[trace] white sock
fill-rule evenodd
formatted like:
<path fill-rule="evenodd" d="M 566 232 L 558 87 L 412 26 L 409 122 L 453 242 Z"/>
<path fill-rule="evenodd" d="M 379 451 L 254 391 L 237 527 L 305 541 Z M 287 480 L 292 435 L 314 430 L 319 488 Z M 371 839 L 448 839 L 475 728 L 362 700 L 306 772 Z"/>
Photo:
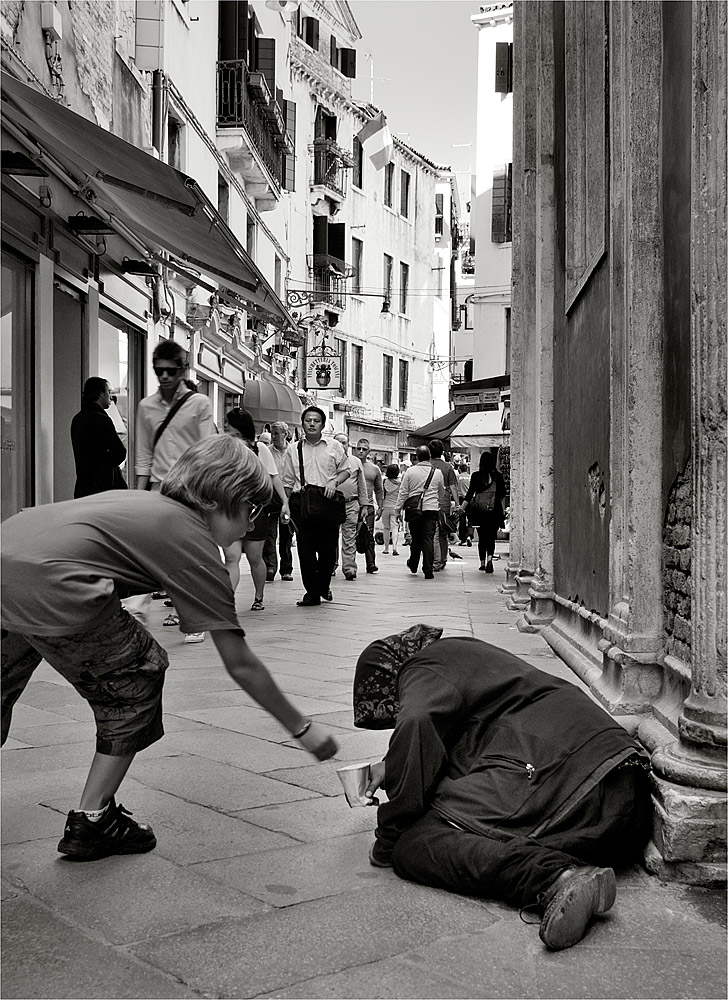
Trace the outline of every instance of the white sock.
<path fill-rule="evenodd" d="M 109 802 L 106 806 L 99 810 L 78 810 L 84 813 L 88 820 L 92 822 L 98 822 L 103 816 L 109 808 Z"/>

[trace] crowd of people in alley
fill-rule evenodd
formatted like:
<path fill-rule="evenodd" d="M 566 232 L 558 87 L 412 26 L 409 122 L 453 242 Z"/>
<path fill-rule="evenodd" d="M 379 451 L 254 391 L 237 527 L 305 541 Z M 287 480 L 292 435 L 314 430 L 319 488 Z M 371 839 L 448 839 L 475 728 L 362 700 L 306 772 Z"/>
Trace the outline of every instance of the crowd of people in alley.
<path fill-rule="evenodd" d="M 346 434 L 324 435 L 327 415 L 317 406 L 305 407 L 297 436 L 284 421 L 273 421 L 266 441 L 245 408 L 229 409 L 221 433 L 214 424 L 209 401 L 185 380 L 187 354 L 173 341 L 162 341 L 152 355 L 159 390 L 140 402 L 136 428 L 136 489 L 128 489 L 117 471 L 126 451 L 107 413 L 112 400 L 106 380 L 89 379 L 71 431 L 78 473 L 75 499 L 28 509 L 5 521 L 2 546 L 2 741 L 7 740 L 14 707 L 43 659 L 88 702 L 96 721 L 96 748 L 77 809 L 70 810 L 57 851 L 76 862 L 151 851 L 157 837 L 115 799 L 136 754 L 163 737 L 162 693 L 169 655 L 147 628 L 148 607 L 155 596 L 170 607 L 164 625 L 179 626 L 189 644 L 203 641 L 208 633 L 230 677 L 318 761 L 331 759 L 340 749 L 331 733 L 290 701 L 246 639 L 235 604 L 242 553 L 246 555 L 254 590 L 251 612 L 263 612 L 266 582 L 294 580 L 293 538 L 303 591 L 296 605 L 307 610 L 332 601 L 331 581 L 335 572 L 354 582 L 362 554 L 366 574 L 377 574 L 376 526 L 381 523 L 383 550 L 391 559 L 407 550 L 404 570 L 431 580 L 445 569 L 453 544 L 469 545 L 476 530 L 481 571 L 491 574 L 497 531 L 504 526 L 505 484 L 488 450 L 471 476 L 447 460 L 441 440 L 417 448 L 412 465 L 381 468 L 370 459 L 370 441 L 360 437 L 352 447 Z M 575 686 L 541 672 L 506 651 L 474 639 L 444 637 L 438 626 L 420 624 L 367 645 L 353 671 L 354 726 L 394 729 L 387 756 L 372 768 L 366 796 L 385 788 L 369 862 L 426 885 L 504 900 L 536 913 L 541 939 L 553 951 L 572 946 L 583 936 L 592 918 L 609 910 L 617 893 L 613 865 L 625 863 L 639 850 L 649 833 L 648 760 L 634 739 Z"/>

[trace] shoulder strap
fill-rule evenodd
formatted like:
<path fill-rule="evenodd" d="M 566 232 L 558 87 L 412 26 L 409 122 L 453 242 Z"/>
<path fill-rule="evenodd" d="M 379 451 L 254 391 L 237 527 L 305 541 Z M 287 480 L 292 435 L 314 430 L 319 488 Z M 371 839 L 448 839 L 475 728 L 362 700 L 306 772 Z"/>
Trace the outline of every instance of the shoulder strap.
<path fill-rule="evenodd" d="M 170 409 L 162 424 L 158 427 L 153 440 L 152 450 L 155 448 L 161 436 L 175 415 L 181 407 L 191 396 L 195 395 L 195 391 L 191 390 L 181 397 Z"/>
<path fill-rule="evenodd" d="M 300 473 L 301 489 L 303 489 L 305 485 L 304 466 L 303 468 L 302 450 L 303 440 L 301 439 L 298 443 L 298 447 L 299 463 Z"/>

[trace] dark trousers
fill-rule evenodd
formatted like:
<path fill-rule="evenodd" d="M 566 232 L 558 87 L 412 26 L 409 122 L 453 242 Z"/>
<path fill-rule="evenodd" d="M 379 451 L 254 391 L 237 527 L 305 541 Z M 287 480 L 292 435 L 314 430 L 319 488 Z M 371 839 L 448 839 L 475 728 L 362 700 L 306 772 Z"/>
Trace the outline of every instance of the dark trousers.
<path fill-rule="evenodd" d="M 436 524 L 434 565 L 436 569 L 440 569 L 446 565 L 448 559 L 449 549 L 449 532 L 447 528 L 439 525 L 439 516 Z"/>
<path fill-rule="evenodd" d="M 365 554 L 366 568 L 369 569 L 376 566 L 375 531 L 374 533 L 375 519 L 375 508 L 371 505 L 366 508 L 366 520 L 369 531 L 369 542 Z"/>
<path fill-rule="evenodd" d="M 292 531 L 289 524 L 281 522 L 279 515 L 270 514 L 268 524 L 268 528 L 263 550 L 263 558 L 266 565 L 267 575 L 274 577 L 278 569 L 278 556 L 280 556 L 280 570 L 281 576 L 292 574 L 293 567 L 291 542 L 292 538 Z"/>
<path fill-rule="evenodd" d="M 481 562 L 485 562 L 492 557 L 495 551 L 495 545 L 497 532 L 498 528 L 494 518 L 477 526 L 478 538 L 478 551 Z"/>
<path fill-rule="evenodd" d="M 399 838 L 394 847 L 392 858 L 394 870 L 402 878 L 459 893 L 502 900 L 518 907 L 533 904 L 564 869 L 586 864 L 617 867 L 633 862 L 649 837 L 651 829 L 651 808 L 648 774 L 640 768 L 629 767 L 616 770 L 607 775 L 557 827 L 538 839 L 523 837 L 501 840 L 456 829 L 431 809 Z"/>
<path fill-rule="evenodd" d="M 461 513 L 458 518 L 458 537 L 460 542 L 464 544 L 468 539 L 473 537 L 473 529 L 468 524 L 466 513 Z"/>
<path fill-rule="evenodd" d="M 313 519 L 305 519 L 298 525 L 297 546 L 301 576 L 307 598 L 315 601 L 328 593 L 332 575 L 336 561 L 339 530 L 339 524 L 324 522 Z"/>
<path fill-rule="evenodd" d="M 428 576 L 433 573 L 434 557 L 434 542 L 435 532 L 437 528 L 439 515 L 438 511 L 423 511 L 421 515 L 410 521 L 409 525 L 411 537 L 410 552 L 408 563 L 411 568 L 416 571 L 419 565 L 420 555 L 422 558 L 422 564 L 423 572 Z"/>

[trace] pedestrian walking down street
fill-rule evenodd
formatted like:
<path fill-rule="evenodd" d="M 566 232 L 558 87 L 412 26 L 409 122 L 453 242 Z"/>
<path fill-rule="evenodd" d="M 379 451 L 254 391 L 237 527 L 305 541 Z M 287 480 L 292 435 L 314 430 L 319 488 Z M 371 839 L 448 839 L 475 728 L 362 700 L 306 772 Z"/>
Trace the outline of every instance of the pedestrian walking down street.
<path fill-rule="evenodd" d="M 461 507 L 466 513 L 469 523 L 478 530 L 478 549 L 480 561 L 479 569 L 487 573 L 494 573 L 492 561 L 495 550 L 495 544 L 498 530 L 505 525 L 503 502 L 505 495 L 505 483 L 501 474 L 496 468 L 495 460 L 491 452 L 485 451 L 480 455 L 479 470 L 472 474 L 469 488 Z"/>
<path fill-rule="evenodd" d="M 240 687 L 320 760 L 334 755 L 337 746 L 324 728 L 304 717 L 283 694 L 260 659 L 249 649 L 236 615 L 231 581 L 218 552 L 246 533 L 272 494 L 269 476 L 251 450 L 229 435 L 203 438 L 186 450 L 156 490 L 109 491 L 85 498 L 31 508 L 8 519 L 3 525 L 1 602 L 4 627 L 2 665 L 2 742 L 8 737 L 13 707 L 43 658 L 68 681 L 89 704 L 96 721 L 96 749 L 78 808 L 69 812 L 58 852 L 83 862 L 111 855 L 147 852 L 157 845 L 151 827 L 136 822 L 115 797 L 136 753 L 163 737 L 162 693 L 168 656 L 141 622 L 121 607 L 121 594 L 145 594 L 160 586 L 170 594 L 186 632 L 208 631 L 228 673 Z"/>
<path fill-rule="evenodd" d="M 471 476 L 467 466 L 461 462 L 457 476 L 458 493 L 459 499 L 458 522 L 458 535 L 459 545 L 466 545 L 471 548 L 474 529 L 468 523 L 466 514 L 462 507 L 462 502 L 465 498 L 470 484 Z"/>
<path fill-rule="evenodd" d="M 283 485 L 289 498 L 292 523 L 296 532 L 299 563 L 305 593 L 296 606 L 309 608 L 320 605 L 322 600 L 333 601 L 330 585 L 336 557 L 340 523 L 306 510 L 302 502 L 302 486 L 318 487 L 327 500 L 333 499 L 337 486 L 349 477 L 344 449 L 338 441 L 324 439 L 322 433 L 326 420 L 323 410 L 315 406 L 308 406 L 302 414 L 303 439 L 295 446 L 289 446 L 284 459 Z M 301 467 L 305 483 L 302 484 Z"/>
<path fill-rule="evenodd" d="M 357 554 L 356 543 L 357 529 L 361 518 L 366 516 L 368 505 L 368 494 L 362 464 L 358 457 L 349 454 L 349 437 L 344 433 L 335 434 L 335 440 L 341 444 L 347 456 L 347 465 L 350 471 L 350 476 L 336 488 L 344 496 L 346 503 L 346 520 L 341 524 L 339 546 L 341 568 L 345 579 L 349 581 L 356 579 L 357 571 Z M 334 568 L 338 567 L 338 560 Z"/>
<path fill-rule="evenodd" d="M 449 551 L 449 538 L 450 530 L 447 524 L 449 519 L 452 507 L 458 508 L 459 498 L 457 484 L 457 478 L 450 462 L 443 459 L 444 446 L 442 441 L 438 439 L 432 439 L 429 445 L 432 467 L 439 470 L 442 474 L 445 488 L 440 501 L 440 515 L 435 536 L 435 548 L 434 571 L 437 572 L 446 569 Z"/>
<path fill-rule="evenodd" d="M 396 505 L 399 488 L 401 484 L 400 475 L 400 467 L 396 464 L 390 464 L 385 471 L 385 476 L 383 480 L 383 504 L 377 514 L 377 518 L 381 517 L 383 530 L 383 554 L 389 554 L 389 547 L 391 543 L 393 556 L 399 556 L 398 547 L 401 522 L 396 513 Z"/>
<path fill-rule="evenodd" d="M 280 509 L 276 514 L 274 506 L 269 512 L 267 533 L 263 551 L 263 556 L 266 566 L 266 580 L 271 583 L 275 578 L 280 561 L 280 575 L 282 580 L 289 582 L 293 580 L 292 540 L 293 534 L 289 519 L 281 520 Z M 271 426 L 271 443 L 269 450 L 274 459 L 280 476 L 282 477 L 284 459 L 289 443 L 289 429 L 286 421 L 276 421 Z"/>
<path fill-rule="evenodd" d="M 362 438 L 357 441 L 356 454 L 362 464 L 368 499 L 366 514 L 366 519 L 369 530 L 369 540 L 365 555 L 367 573 L 372 574 L 378 571 L 376 564 L 375 521 L 375 500 L 377 508 L 381 509 L 383 502 L 382 477 L 380 468 L 368 459 L 370 448 L 370 443 L 368 439 Z"/>
<path fill-rule="evenodd" d="M 73 417 L 70 430 L 76 470 L 74 497 L 79 498 L 114 489 L 127 489 L 127 484 L 119 467 L 125 461 L 127 450 L 107 412 L 112 402 L 110 386 L 106 379 L 91 376 L 83 385 L 81 410 Z"/>
<path fill-rule="evenodd" d="M 409 498 L 419 499 L 419 505 L 405 513 L 405 519 L 409 527 L 411 536 L 410 551 L 407 566 L 412 574 L 417 574 L 421 556 L 424 579 L 434 579 L 434 538 L 437 529 L 442 496 L 445 488 L 442 473 L 431 465 L 429 448 L 424 444 L 416 449 L 417 464 L 409 468 L 402 478 L 395 509 L 398 518 Z"/>
<path fill-rule="evenodd" d="M 195 442 L 217 434 L 210 401 L 195 388 L 185 377 L 188 364 L 188 353 L 180 344 L 171 339 L 160 341 L 155 348 L 152 357 L 154 372 L 159 382 L 159 390 L 140 401 L 137 412 L 136 431 L 136 489 L 158 491 L 162 482 L 182 454 Z M 148 612 L 150 597 L 145 595 L 127 603 L 127 610 L 144 621 Z M 173 605 L 163 624 L 171 628 L 179 625 L 180 617 Z M 185 634 L 184 643 L 199 643 L 205 640 L 204 632 L 190 632 Z"/>
<path fill-rule="evenodd" d="M 275 461 L 264 443 L 256 439 L 254 422 L 251 414 L 242 407 L 235 407 L 225 415 L 225 432 L 242 440 L 246 446 L 256 454 L 270 478 L 273 494 L 272 500 L 259 515 L 247 534 L 224 550 L 224 558 L 235 592 L 240 578 L 240 561 L 243 551 L 248 562 L 255 592 L 250 611 L 265 611 L 264 594 L 266 579 L 266 568 L 263 553 L 272 508 L 286 525 L 291 519 L 288 502 Z"/>
<path fill-rule="evenodd" d="M 354 720 L 357 728 L 394 729 L 384 761 L 372 765 L 367 797 L 384 787 L 388 800 L 378 807 L 376 833 L 369 860 L 376 867 L 391 867 L 402 878 L 454 892 L 500 900 L 534 912 L 542 941 L 551 950 L 566 949 L 582 939 L 593 916 L 608 911 L 616 899 L 614 868 L 636 860 L 652 832 L 648 756 L 620 725 L 577 686 L 538 670 L 507 651 L 473 638 L 441 638 L 442 629 L 422 624 L 370 644 L 359 657 L 354 680 Z"/>

